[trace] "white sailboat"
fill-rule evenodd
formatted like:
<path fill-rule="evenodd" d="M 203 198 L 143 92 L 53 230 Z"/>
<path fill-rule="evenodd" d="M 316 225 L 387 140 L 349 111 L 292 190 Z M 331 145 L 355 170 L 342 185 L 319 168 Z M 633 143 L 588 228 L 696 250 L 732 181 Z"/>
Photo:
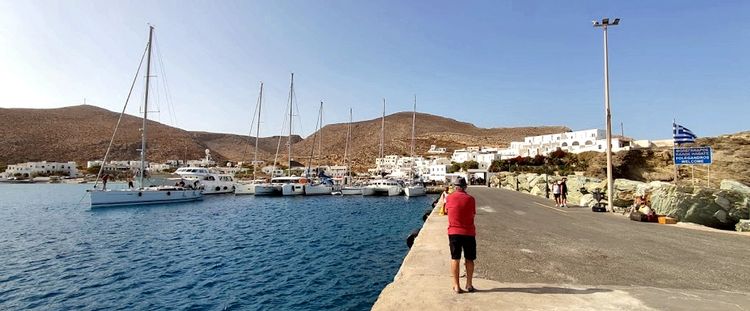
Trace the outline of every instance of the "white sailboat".
<path fill-rule="evenodd" d="M 143 111 L 143 117 L 141 133 L 141 165 L 139 173 L 139 188 L 135 189 L 123 189 L 119 190 L 97 189 L 98 179 L 94 186 L 96 188 L 89 190 L 91 202 L 91 208 L 101 207 L 122 206 L 130 206 L 173 203 L 193 201 L 202 199 L 202 191 L 197 189 L 192 189 L 176 186 L 168 186 L 144 187 L 144 177 L 146 170 L 145 162 L 147 151 L 147 130 L 149 89 L 153 35 L 154 27 L 150 25 L 149 30 L 149 37 L 146 54 L 147 56 L 146 66 L 145 95 Z M 103 161 L 105 163 L 121 120 L 127 106 L 130 96 L 129 94 L 119 119 Z M 141 67 L 140 64 L 132 85 L 134 85 Z M 104 165 L 102 165 L 98 176 L 102 175 Z M 133 86 L 131 86 L 131 94 L 132 92 Z"/>
<path fill-rule="evenodd" d="M 330 195 L 334 190 L 334 185 L 332 179 L 319 172 L 311 178 L 314 179 L 304 185 L 304 195 Z M 319 150 L 318 157 L 322 151 L 322 116 L 323 102 L 321 101 L 319 110 L 318 121 L 316 127 L 316 133 L 313 138 L 313 142 L 311 150 L 311 156 L 308 162 L 307 173 L 308 175 L 311 171 L 312 165 L 314 158 L 315 145 L 316 141 L 319 143 Z"/>
<path fill-rule="evenodd" d="M 347 136 L 345 146 L 344 159 L 347 170 L 347 177 L 343 180 L 345 180 L 344 184 L 339 191 L 341 195 L 362 195 L 362 186 L 358 185 L 349 184 L 352 180 L 351 168 L 348 157 L 348 151 L 351 138 L 352 118 L 352 110 L 351 107 L 349 112 L 350 118 L 347 131 Z"/>
<path fill-rule="evenodd" d="M 287 145 L 288 147 L 288 176 L 289 180 L 296 180 L 296 182 L 290 182 L 281 184 L 281 194 L 285 196 L 304 195 L 304 183 L 306 183 L 306 179 L 296 176 L 292 176 L 291 172 L 292 164 L 292 134 L 293 126 L 292 128 L 293 115 L 294 87 L 294 75 L 292 72 L 291 77 L 289 99 L 289 128 Z"/>
<path fill-rule="evenodd" d="M 385 179 L 381 178 L 370 181 L 366 186 L 362 187 L 362 196 L 374 196 L 379 195 L 394 196 L 402 194 L 403 189 L 401 185 L 397 180 L 391 179 Z M 381 121 L 380 153 L 380 158 L 384 158 L 384 147 L 385 139 L 384 137 L 385 121 L 384 122 L 386 100 L 383 98 L 383 113 Z"/>
<path fill-rule="evenodd" d="M 415 166 L 415 135 L 416 113 L 416 94 L 414 97 L 413 120 L 412 132 L 411 137 L 411 166 L 409 172 L 409 179 L 406 184 L 404 188 L 404 194 L 408 197 L 422 196 L 426 195 L 426 190 L 424 186 L 421 181 L 416 179 L 414 174 Z"/>
<path fill-rule="evenodd" d="M 263 96 L 263 81 L 260 84 L 260 89 L 258 99 L 256 106 L 257 113 L 256 126 L 256 133 L 254 158 L 252 163 L 253 167 L 253 177 L 252 181 L 248 182 L 241 182 L 236 184 L 235 195 L 254 195 L 256 192 L 256 186 L 265 182 L 256 178 L 258 159 L 259 133 L 260 121 L 262 104 Z"/>

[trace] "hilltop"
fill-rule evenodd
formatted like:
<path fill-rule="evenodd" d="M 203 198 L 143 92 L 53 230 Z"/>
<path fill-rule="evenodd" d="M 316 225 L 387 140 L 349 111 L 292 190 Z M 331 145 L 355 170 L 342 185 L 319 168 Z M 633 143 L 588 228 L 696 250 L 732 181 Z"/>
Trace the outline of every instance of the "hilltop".
<path fill-rule="evenodd" d="M 0 145 L 4 150 L 0 155 L 0 162 L 10 164 L 31 161 L 76 161 L 80 165 L 89 160 L 101 159 L 105 153 L 120 113 L 89 105 L 80 105 L 53 109 L 12 109 L 0 108 L 0 123 L 7 126 L 0 127 Z M 246 153 L 245 160 L 250 160 L 255 147 L 247 145 L 248 136 L 187 131 L 149 120 L 148 125 L 149 152 L 148 156 L 151 161 L 163 161 L 171 159 L 198 159 L 204 157 L 204 150 L 208 148 L 217 161 L 240 160 L 244 151 Z M 139 159 L 141 118 L 125 114 L 122 120 L 113 144 L 110 160 L 132 160 Z M 259 146 L 260 154 L 274 154 L 278 137 L 261 138 Z M 301 137 L 295 136 L 293 140 L 300 141 Z"/>
<path fill-rule="evenodd" d="M 89 105 L 80 105 L 53 109 L 15 109 L 0 108 L 0 122 L 9 126 L 0 127 L 0 145 L 5 150 L 0 156 L 0 162 L 6 164 L 43 160 L 56 161 L 72 160 L 82 164 L 89 160 L 101 159 L 105 152 L 120 113 Z M 149 121 L 148 127 L 149 149 L 149 159 L 153 161 L 164 161 L 170 159 L 196 159 L 204 157 L 204 149 L 209 149 L 217 161 L 249 161 L 254 151 L 254 137 L 243 135 L 189 131 L 165 125 L 155 121 Z M 478 145 L 505 146 L 512 140 L 518 140 L 526 136 L 567 131 L 567 127 L 557 126 L 550 127 L 478 128 L 472 124 L 429 114 L 417 113 L 416 138 L 416 154 L 425 154 L 431 145 L 448 148 L 448 153 L 454 149 Z M 379 152 L 381 118 L 353 122 L 350 152 L 353 163 L 358 170 L 371 166 Z M 385 154 L 409 155 L 410 151 L 411 124 L 412 112 L 400 112 L 385 117 Z M 110 160 L 130 160 L 139 158 L 141 118 L 125 114 L 115 139 Z M 323 164 L 342 164 L 348 123 L 328 124 L 319 131 L 323 138 Z M 294 159 L 307 164 L 314 134 L 304 139 L 296 135 L 292 137 Z M 271 163 L 275 154 L 279 136 L 260 138 L 259 148 L 259 158 Z M 283 149 L 279 159 L 282 163 L 286 161 L 286 155 Z M 282 147 L 286 142 L 283 137 Z"/>

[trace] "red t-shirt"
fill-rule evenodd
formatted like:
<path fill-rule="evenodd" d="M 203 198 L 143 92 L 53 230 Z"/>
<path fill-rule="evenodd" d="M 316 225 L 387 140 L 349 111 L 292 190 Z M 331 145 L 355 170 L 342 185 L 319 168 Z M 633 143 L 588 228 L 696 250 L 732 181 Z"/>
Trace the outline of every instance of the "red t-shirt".
<path fill-rule="evenodd" d="M 448 217 L 448 235 L 461 235 L 474 236 L 476 235 L 474 222 L 474 217 L 476 213 L 475 199 L 464 191 L 458 190 L 447 196 L 445 207 Z"/>

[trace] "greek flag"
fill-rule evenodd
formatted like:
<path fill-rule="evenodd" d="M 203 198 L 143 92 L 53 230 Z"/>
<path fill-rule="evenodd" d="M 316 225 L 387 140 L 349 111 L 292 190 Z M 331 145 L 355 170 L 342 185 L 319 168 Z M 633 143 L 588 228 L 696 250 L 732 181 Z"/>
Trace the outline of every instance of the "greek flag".
<path fill-rule="evenodd" d="M 697 137 L 692 131 L 685 127 L 679 124 L 673 123 L 673 139 L 676 144 L 689 143 L 694 143 Z"/>

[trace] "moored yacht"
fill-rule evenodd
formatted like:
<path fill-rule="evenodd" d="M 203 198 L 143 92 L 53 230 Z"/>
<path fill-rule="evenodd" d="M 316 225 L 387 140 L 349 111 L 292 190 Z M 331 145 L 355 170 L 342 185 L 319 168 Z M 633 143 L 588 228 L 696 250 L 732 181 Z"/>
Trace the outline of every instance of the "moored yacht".
<path fill-rule="evenodd" d="M 392 179 L 377 179 L 369 182 L 366 186 L 361 188 L 362 195 L 367 196 L 396 196 L 402 194 L 402 188 L 401 184 L 397 181 Z"/>
<path fill-rule="evenodd" d="M 422 196 L 426 195 L 426 189 L 422 183 L 416 181 L 406 185 L 403 190 L 404 190 L 404 194 L 408 197 Z"/>
<path fill-rule="evenodd" d="M 285 177 L 276 177 L 272 179 L 271 184 L 276 186 L 281 189 L 281 194 L 285 196 L 304 195 L 305 185 L 307 183 L 307 179 L 303 177 L 293 176 L 289 176 Z M 256 191 L 257 194 L 257 188 Z"/>
<path fill-rule="evenodd" d="M 265 183 L 265 180 L 260 179 L 256 179 L 248 182 L 237 182 L 235 185 L 235 195 L 255 195 L 257 186 Z"/>
<path fill-rule="evenodd" d="M 141 131 L 141 147 L 140 151 L 141 155 L 140 168 L 138 172 L 139 180 L 139 188 L 135 189 L 120 189 L 116 190 L 100 189 L 96 189 L 99 179 L 103 174 L 104 165 L 102 165 L 97 176 L 97 180 L 94 185 L 94 189 L 86 190 L 90 193 L 91 208 L 117 206 L 134 206 L 195 201 L 202 199 L 202 191 L 195 189 L 188 189 L 180 186 L 178 187 L 167 186 L 157 187 L 145 187 L 144 178 L 147 172 L 145 163 L 147 158 L 147 130 L 149 106 L 149 86 L 151 75 L 151 70 L 152 43 L 154 27 L 150 25 L 149 30 L 149 38 L 147 46 L 146 71 L 142 124 Z M 113 135 L 102 162 L 105 164 L 119 126 L 119 120 Z M 140 74 L 141 63 L 137 72 L 136 77 Z M 120 118 L 125 114 L 125 108 L 123 108 Z M 128 93 L 128 100 L 126 100 L 125 107 L 127 106 L 130 95 Z"/>
<path fill-rule="evenodd" d="M 180 178 L 174 178 L 171 180 L 179 180 L 177 185 L 182 185 L 183 179 L 185 185 L 191 185 L 196 188 L 203 188 L 203 194 L 217 194 L 234 193 L 236 187 L 232 176 L 227 174 L 220 174 L 212 173 L 208 168 L 200 167 L 183 167 L 177 169 L 174 173 L 180 176 Z"/>

